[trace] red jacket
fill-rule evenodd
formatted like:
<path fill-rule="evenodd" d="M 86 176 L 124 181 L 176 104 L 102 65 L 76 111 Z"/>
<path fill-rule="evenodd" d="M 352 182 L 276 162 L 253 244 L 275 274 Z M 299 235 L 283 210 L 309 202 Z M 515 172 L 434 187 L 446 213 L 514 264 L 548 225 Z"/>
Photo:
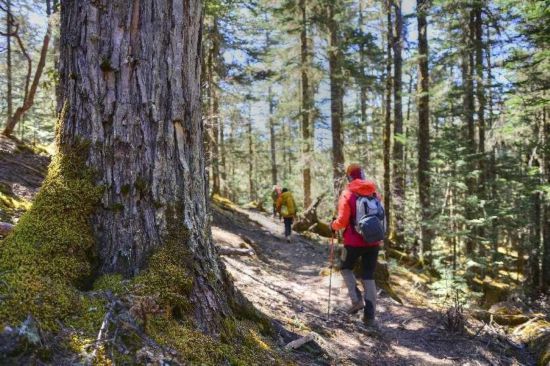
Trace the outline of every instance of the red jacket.
<path fill-rule="evenodd" d="M 356 210 L 356 204 L 357 196 L 377 195 L 376 188 L 374 182 L 367 180 L 356 179 L 352 181 L 342 193 L 338 202 L 338 216 L 332 223 L 332 230 L 338 230 L 345 229 L 343 235 L 344 245 L 355 247 L 370 247 L 379 246 L 381 241 L 370 243 L 365 242 L 361 235 L 354 229 Z"/>

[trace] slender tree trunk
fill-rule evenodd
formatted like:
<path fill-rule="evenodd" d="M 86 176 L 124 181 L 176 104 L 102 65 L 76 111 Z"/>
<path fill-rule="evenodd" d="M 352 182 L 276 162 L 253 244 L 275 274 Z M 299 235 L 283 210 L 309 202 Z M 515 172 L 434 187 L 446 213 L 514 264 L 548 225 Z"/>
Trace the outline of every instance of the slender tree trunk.
<path fill-rule="evenodd" d="M 393 38 L 392 34 L 393 30 L 391 4 L 391 0 L 386 0 L 387 24 L 387 36 L 385 88 L 385 122 L 383 144 L 384 142 L 384 154 L 383 158 L 384 172 L 384 204 L 388 221 L 392 218 L 393 210 L 392 212 L 391 201 L 392 196 L 391 191 L 391 171 L 390 167 L 391 157 L 391 143 L 392 139 L 391 120 L 391 114 L 392 78 L 392 50 Z"/>
<path fill-rule="evenodd" d="M 541 223 L 542 207 L 541 192 L 535 192 L 531 194 L 532 208 L 532 227 L 530 231 L 531 243 L 531 249 L 529 257 L 531 273 L 530 274 L 531 285 L 533 290 L 536 291 L 540 290 L 541 286 L 541 259 L 543 252 L 541 246 Z"/>
<path fill-rule="evenodd" d="M 310 61 L 310 53 L 307 30 L 308 23 L 307 12 L 307 4 L 306 0 L 300 0 L 299 4 L 301 16 L 301 30 L 300 34 L 301 50 L 301 79 L 302 103 L 301 107 L 302 133 L 302 152 L 303 168 L 302 172 L 303 176 L 304 207 L 308 207 L 312 204 L 311 187 L 311 166 L 312 161 L 311 157 L 312 145 L 312 123 L 313 103 L 309 77 Z"/>
<path fill-rule="evenodd" d="M 542 209 L 542 238 L 543 242 L 542 267 L 542 279 L 543 289 L 546 293 L 550 293 L 550 204 L 547 198 L 544 202 Z M 543 184 L 550 185 L 550 122 L 547 115 L 545 106 L 542 113 L 543 115 L 543 129 L 541 145 L 543 150 L 542 153 L 543 158 L 542 165 L 542 176 Z"/>
<path fill-rule="evenodd" d="M 340 189 L 340 182 L 344 174 L 343 132 L 342 129 L 343 105 L 343 69 L 342 60 L 343 56 L 341 51 L 339 22 L 336 18 L 339 4 L 329 1 L 327 5 L 328 24 L 329 34 L 329 68 L 330 80 L 331 102 L 331 119 L 332 141 L 333 179 L 334 191 L 337 197 Z"/>
<path fill-rule="evenodd" d="M 211 83 L 212 113 L 210 121 L 211 125 L 211 155 L 212 177 L 212 194 L 221 194 L 220 173 L 219 135 L 220 114 L 219 107 L 218 82 L 217 72 L 218 68 L 217 64 L 220 50 L 219 38 L 218 21 L 216 17 L 214 17 L 212 31 L 212 47 L 210 51 L 209 64 L 210 62 L 210 70 L 209 70 Z"/>
<path fill-rule="evenodd" d="M 361 154 L 364 154 L 367 167 L 366 168 L 374 173 L 375 169 L 374 161 L 371 161 L 371 143 L 374 139 L 370 135 L 369 126 L 367 118 L 367 86 L 366 63 L 365 57 L 366 51 L 365 45 L 362 41 L 359 46 L 360 70 L 361 75 L 360 84 L 360 102 L 361 126 L 364 131 L 365 137 L 364 142 L 362 143 L 364 151 L 360 151 Z M 363 0 L 359 0 L 359 22 L 358 26 L 361 32 L 363 32 L 364 24 L 364 7 L 365 5 Z"/>
<path fill-rule="evenodd" d="M 220 184 L 223 196 L 223 197 L 227 197 L 228 193 L 227 174 L 226 155 L 225 134 L 225 123 L 223 118 L 219 117 L 218 119 L 219 125 L 219 137 L 220 153 L 221 157 L 220 162 Z"/>
<path fill-rule="evenodd" d="M 274 107 L 274 100 L 272 92 L 272 88 L 270 84 L 268 91 L 269 107 L 269 119 L 270 141 L 270 147 L 271 167 L 271 171 L 272 185 L 277 185 L 277 179 L 278 171 L 277 173 L 276 150 L 276 137 L 275 130 Z"/>
<path fill-rule="evenodd" d="M 484 82 L 483 47 L 483 26 L 482 17 L 483 3 L 479 1 L 474 5 L 475 43 L 475 58 L 476 80 L 477 113 L 478 127 L 478 141 L 479 167 L 480 175 L 478 185 L 478 197 L 482 200 L 486 200 L 486 185 L 487 178 L 485 148 L 485 108 L 486 104 Z M 479 252 L 481 256 L 486 256 L 484 245 L 480 241 L 479 248 Z M 485 234 L 482 227 L 477 230 L 478 237 L 483 238 Z"/>
<path fill-rule="evenodd" d="M 162 0 L 155 2 L 112 0 L 100 9 L 92 0 L 76 1 L 64 0 L 61 4 L 61 43 L 60 76 L 61 84 L 58 104 L 63 111 L 59 129 L 60 151 L 68 153 L 77 146 L 84 146 L 87 150 L 87 165 L 97 172 L 96 184 L 103 188 L 101 201 L 90 220 L 96 238 L 99 257 L 99 271 L 104 273 L 117 272 L 131 277 L 147 266 L 148 257 L 171 240 L 185 248 L 192 285 L 188 297 L 193 307 L 193 317 L 199 329 L 209 334 L 218 334 L 222 319 L 231 313 L 230 306 L 232 286 L 228 283 L 210 238 L 203 141 L 203 127 L 200 116 L 201 29 L 202 7 L 199 0 L 180 1 Z M 169 281 L 173 278 L 159 279 Z"/>
<path fill-rule="evenodd" d="M 51 24 L 48 22 L 46 33 L 43 39 L 38 63 L 29 89 L 28 85 L 31 78 L 31 62 L 29 56 L 29 65 L 27 79 L 27 84 L 25 87 L 25 92 L 23 101 L 21 106 L 18 107 L 12 116 L 10 113 L 9 122 L 5 127 L 2 133 L 7 136 L 10 136 L 13 132 L 17 124 L 22 120 L 24 116 L 33 105 L 35 96 L 38 89 L 40 80 L 45 66 L 49 45 L 51 34 Z M 8 72 L 10 79 L 7 84 L 11 85 L 11 72 Z M 21 48 L 23 48 L 20 38 L 17 38 Z M 7 99 L 12 99 L 10 94 Z M 9 67 L 11 70 L 11 59 Z M 11 94 L 11 86 L 9 92 Z M 10 105 L 9 108 L 13 108 Z"/>
<path fill-rule="evenodd" d="M 249 108 L 249 114 L 247 120 L 247 129 L 248 151 L 248 167 L 249 189 L 249 200 L 253 202 L 256 198 L 256 194 L 254 184 L 254 152 L 252 130 L 252 120 L 250 112 L 250 105 Z"/>
<path fill-rule="evenodd" d="M 402 141 L 403 129 L 402 94 L 402 61 L 403 27 L 403 19 L 401 9 L 401 0 L 392 0 L 395 13 L 395 28 L 393 44 L 394 64 L 394 121 L 393 167 L 393 190 L 392 196 L 394 207 L 394 229 L 396 242 L 400 245 L 404 245 L 404 196 L 405 192 L 404 165 L 403 156 L 404 158 L 404 145 Z"/>
<path fill-rule="evenodd" d="M 7 34 L 6 39 L 6 50 L 7 66 L 6 70 L 7 92 L 6 96 L 7 110 L 7 114 L 6 127 L 11 126 L 11 120 L 13 113 L 13 95 L 12 88 L 13 84 L 12 77 L 12 53 L 11 46 L 12 28 L 11 5 L 11 0 L 6 0 L 6 7 L 7 10 L 6 15 L 6 30 Z"/>
<path fill-rule="evenodd" d="M 418 63 L 419 76 L 418 83 L 418 180 L 419 198 L 421 209 L 421 229 L 422 251 L 430 263 L 432 256 L 432 243 L 433 233 L 430 226 L 431 212 L 431 207 L 430 194 L 431 190 L 430 169 L 430 121 L 429 98 L 429 53 L 427 33 L 427 15 L 429 4 L 429 0 L 417 0 L 418 34 L 418 53 L 419 51 Z"/>
<path fill-rule="evenodd" d="M 492 83 L 493 83 L 492 69 L 491 54 L 492 50 L 491 45 L 491 37 L 490 28 L 491 27 L 487 26 L 485 48 L 486 59 L 487 79 L 488 99 L 488 128 L 491 129 L 493 125 L 493 118 L 494 114 L 493 109 L 493 87 Z"/>
<path fill-rule="evenodd" d="M 461 52 L 461 64 L 463 91 L 463 108 L 464 120 L 466 127 L 466 131 L 467 161 L 469 161 L 470 171 L 475 170 L 474 155 L 476 151 L 474 116 L 474 98 L 472 74 L 473 63 L 472 50 L 472 30 L 473 20 L 470 12 L 464 11 L 464 18 L 467 22 L 463 30 L 463 46 Z M 471 255 L 475 249 L 474 233 L 472 229 L 470 233 L 466 238 L 466 254 Z M 470 204 L 466 203 L 465 212 L 466 219 L 470 220 L 474 218 L 474 209 Z M 476 192 L 475 181 L 472 177 L 468 177 L 465 181 L 469 192 Z"/>

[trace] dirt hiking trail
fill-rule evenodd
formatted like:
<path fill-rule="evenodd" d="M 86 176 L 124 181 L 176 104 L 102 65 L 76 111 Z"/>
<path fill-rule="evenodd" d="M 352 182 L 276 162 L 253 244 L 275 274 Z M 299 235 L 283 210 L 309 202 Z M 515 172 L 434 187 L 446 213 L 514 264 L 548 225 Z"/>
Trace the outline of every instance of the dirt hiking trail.
<path fill-rule="evenodd" d="M 335 271 L 332 277 L 332 305 L 331 320 L 326 322 L 329 279 L 326 270 L 329 246 L 327 241 L 314 241 L 295 234 L 291 243 L 286 243 L 282 234 L 283 227 L 282 223 L 258 211 L 235 207 L 225 208 L 213 205 L 213 238 L 216 245 L 234 247 L 252 247 L 257 255 L 251 256 L 222 256 L 227 268 L 233 277 L 236 285 L 257 308 L 289 330 L 303 336 L 313 331 L 321 336 L 317 341 L 308 343 L 294 352 L 296 363 L 300 365 L 529 365 L 534 363 L 527 351 L 517 349 L 480 330 L 477 335 L 455 334 L 446 330 L 442 312 L 422 306 L 414 306 L 406 297 L 401 304 L 389 297 L 387 293 L 379 289 L 377 309 L 379 331 L 372 331 L 362 325 L 359 314 L 351 317 L 342 312 L 349 302 L 340 274 Z M 417 291 L 410 282 L 411 289 L 402 288 L 402 293 Z M 281 343 L 289 341 L 281 338 Z"/>

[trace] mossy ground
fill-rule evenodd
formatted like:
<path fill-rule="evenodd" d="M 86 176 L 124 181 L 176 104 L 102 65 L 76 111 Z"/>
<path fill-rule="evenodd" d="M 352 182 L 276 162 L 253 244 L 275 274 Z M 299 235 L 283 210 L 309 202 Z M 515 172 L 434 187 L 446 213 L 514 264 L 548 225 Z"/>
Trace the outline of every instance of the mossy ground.
<path fill-rule="evenodd" d="M 84 159 L 86 148 L 82 146 L 65 153 L 58 154 L 51 164 L 46 178 L 31 208 L 21 218 L 14 230 L 0 245 L 0 271 L 1 275 L 0 290 L 3 299 L 0 303 L 0 324 L 18 323 L 29 314 L 33 314 L 43 329 L 56 329 L 59 321 L 81 310 L 81 305 L 77 289 L 84 286 L 92 273 L 93 265 L 94 240 L 88 220 L 101 194 L 101 188 L 94 185 L 91 172 L 85 167 Z"/>

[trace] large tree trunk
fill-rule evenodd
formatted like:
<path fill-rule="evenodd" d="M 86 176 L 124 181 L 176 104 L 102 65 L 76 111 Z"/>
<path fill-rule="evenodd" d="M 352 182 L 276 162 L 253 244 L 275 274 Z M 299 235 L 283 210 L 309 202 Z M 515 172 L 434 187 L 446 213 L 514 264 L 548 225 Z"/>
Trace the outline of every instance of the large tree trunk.
<path fill-rule="evenodd" d="M 332 141 L 333 175 L 333 184 L 336 197 L 338 196 L 340 188 L 340 181 L 344 174 L 343 132 L 342 131 L 343 105 L 343 56 L 341 51 L 339 22 L 336 18 L 338 10 L 338 4 L 329 1 L 327 5 L 327 13 L 329 36 L 329 66 L 330 82 L 331 104 L 331 119 Z"/>
<path fill-rule="evenodd" d="M 214 335 L 220 328 L 220 315 L 230 313 L 223 273 L 210 238 L 207 216 L 208 207 L 203 145 L 203 128 L 200 117 L 201 27 L 201 4 L 199 0 L 182 1 L 164 0 L 153 3 L 140 1 L 112 0 L 99 7 L 95 0 L 72 1 L 66 0 L 62 2 L 61 31 L 60 93 L 58 101 L 63 110 L 59 133 L 60 152 L 68 151 L 84 143 L 88 150 L 87 165 L 97 173 L 96 184 L 102 187 L 101 205 L 96 208 L 91 219 L 99 254 L 99 272 L 133 276 L 146 267 L 150 255 L 172 241 L 183 248 L 194 264 L 187 268 L 192 274 L 193 282 L 188 298 L 194 306 L 193 317 L 203 331 Z"/>
<path fill-rule="evenodd" d="M 431 217 L 430 208 L 430 189 L 431 185 L 430 178 L 430 124 L 429 101 L 429 60 L 426 17 L 429 5 L 429 0 L 417 0 L 418 38 L 419 65 L 418 96 L 418 184 L 419 199 L 421 208 L 421 229 L 422 251 L 430 262 L 432 255 L 432 247 L 431 243 L 433 235 L 429 222 Z"/>
<path fill-rule="evenodd" d="M 303 179 L 304 203 L 304 207 L 308 207 L 312 204 L 311 189 L 311 161 L 312 139 L 311 128 L 312 130 L 312 119 L 313 107 L 312 94 L 310 88 L 309 72 L 310 64 L 310 53 L 308 41 L 307 28 L 308 21 L 307 16 L 307 4 L 306 0 L 300 0 L 299 4 L 301 16 L 301 30 L 300 34 L 301 50 L 301 77 L 302 103 L 301 107 L 302 133 L 302 137 L 303 141 L 302 145 Z"/>
<path fill-rule="evenodd" d="M 392 33 L 393 31 L 391 5 L 391 0 L 386 0 L 387 24 L 387 38 L 385 88 L 385 119 L 384 136 L 383 140 L 384 144 L 384 154 L 383 158 L 384 174 L 384 204 L 386 212 L 386 216 L 389 221 L 393 214 L 391 206 L 391 171 L 390 167 L 391 157 L 391 140 L 392 136 L 391 123 L 391 111 L 392 81 L 392 77 L 391 73 L 392 69 L 392 48 L 393 40 Z"/>
<path fill-rule="evenodd" d="M 402 55 L 401 55 L 403 40 L 403 19 L 401 9 L 401 0 L 392 0 L 395 13 L 395 28 L 393 44 L 394 56 L 394 120 L 393 167 L 393 185 L 392 196 L 394 207 L 393 211 L 394 215 L 394 222 L 395 240 L 400 245 L 404 245 L 404 196 L 405 192 L 404 163 L 404 145 L 402 141 L 403 129 L 402 96 Z"/>

